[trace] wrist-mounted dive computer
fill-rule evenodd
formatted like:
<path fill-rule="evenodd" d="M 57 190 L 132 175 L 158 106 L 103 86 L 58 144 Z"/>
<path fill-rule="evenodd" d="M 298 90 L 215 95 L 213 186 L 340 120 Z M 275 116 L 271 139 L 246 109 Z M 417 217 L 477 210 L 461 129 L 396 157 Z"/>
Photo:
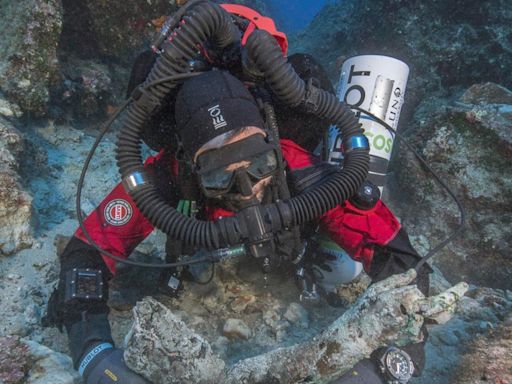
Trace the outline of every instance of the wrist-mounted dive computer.
<path fill-rule="evenodd" d="M 412 376 L 414 371 L 414 365 L 410 356 L 404 351 L 396 347 L 388 347 L 377 353 L 376 357 L 378 360 L 379 368 L 386 379 L 388 384 L 404 384 L 408 383 Z"/>

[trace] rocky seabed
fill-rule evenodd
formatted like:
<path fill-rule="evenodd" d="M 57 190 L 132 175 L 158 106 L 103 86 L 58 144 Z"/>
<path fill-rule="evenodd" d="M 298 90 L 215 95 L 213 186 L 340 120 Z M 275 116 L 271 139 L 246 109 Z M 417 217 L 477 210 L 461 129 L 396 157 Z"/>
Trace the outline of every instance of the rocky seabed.
<path fill-rule="evenodd" d="M 111 322 L 116 344 L 126 348 L 126 363 L 155 383 L 281 382 L 290 384 L 311 375 L 321 382 L 349 368 L 354 361 L 370 352 L 376 342 L 406 342 L 425 318 L 428 324 L 427 359 L 423 377 L 413 379 L 412 384 L 512 384 L 512 250 L 511 226 L 512 84 L 508 63 L 512 63 L 512 11 L 508 2 L 474 2 L 473 7 L 459 0 L 444 6 L 439 3 L 341 1 L 329 3 L 307 30 L 291 38 L 293 49 L 317 54 L 336 79 L 337 64 L 346 55 L 372 52 L 398 55 L 411 63 L 410 101 L 405 110 L 403 134 L 461 198 L 467 212 L 467 231 L 431 260 L 435 271 L 430 282 L 434 300 L 422 297 L 408 285 L 412 276 L 405 274 L 368 289 L 368 279 L 364 274 L 356 281 L 337 290 L 345 305 L 335 309 L 324 303 L 313 307 L 299 302 L 292 275 L 263 277 L 251 260 L 237 260 L 219 264 L 213 281 L 204 287 L 187 281 L 184 293 L 176 299 L 163 294 L 154 286 L 155 272 L 121 267 L 110 291 Z M 41 325 L 49 295 L 56 285 L 59 271 L 58 254 L 77 227 L 74 198 L 81 167 L 101 124 L 122 100 L 132 58 L 146 45 L 164 16 L 179 6 L 173 1 L 124 2 L 121 8 L 113 2 L 24 0 L 0 3 L 0 211 L 0 383 L 81 383 L 68 354 L 66 334 Z M 384 200 L 396 211 L 411 234 L 415 245 L 423 254 L 456 227 L 459 212 L 411 155 L 397 144 Z M 119 180 L 114 158 L 114 136 L 106 135 L 90 167 L 82 200 L 82 210 L 89 213 Z M 135 250 L 133 258 L 148 262 L 161 255 L 166 238 L 155 232 Z M 389 322 L 396 304 L 403 304 L 407 310 Z M 359 30 L 359 48 L 346 40 Z M 409 334 L 393 327 L 407 320 Z M 369 324 L 355 314 L 364 308 Z M 262 0 L 253 2 L 262 9 L 272 9 Z M 87 36 L 82 45 L 75 43 L 80 35 Z M 482 10 L 489 22 L 475 15 Z M 349 338 L 359 330 L 364 337 Z M 397 10 L 392 19 L 386 10 Z M 326 336 L 334 343 L 321 344 Z"/>

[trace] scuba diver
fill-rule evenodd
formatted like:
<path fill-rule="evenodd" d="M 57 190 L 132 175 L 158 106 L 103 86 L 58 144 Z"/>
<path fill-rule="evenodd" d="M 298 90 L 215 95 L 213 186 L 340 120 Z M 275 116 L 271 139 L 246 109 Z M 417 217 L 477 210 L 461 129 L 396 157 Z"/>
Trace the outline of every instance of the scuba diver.
<path fill-rule="evenodd" d="M 308 55 L 285 56 L 287 43 L 269 23 L 253 25 L 254 11 L 231 6 L 222 7 L 207 1 L 196 1 L 169 19 L 168 30 L 152 52 L 141 55 L 134 65 L 130 82 L 131 105 L 119 135 L 117 159 L 123 180 L 82 223 L 60 256 L 61 268 L 58 285 L 49 302 L 46 323 L 66 328 L 74 366 L 88 384 L 117 382 L 146 383 L 123 363 L 122 350 L 114 346 L 108 319 L 108 282 L 116 274 L 116 261 L 125 261 L 138 244 L 157 227 L 168 235 L 167 260 L 174 267 L 162 270 L 162 280 L 171 291 L 180 291 L 183 277 L 176 263 L 184 255 L 194 255 L 202 250 L 247 253 L 260 260 L 264 274 L 294 267 L 302 299 L 315 300 L 322 296 L 330 305 L 340 305 L 334 288 L 347 280 L 340 254 L 321 248 L 319 239 L 326 237 L 363 264 L 373 283 L 414 267 L 420 258 L 397 219 L 380 199 L 379 189 L 366 180 L 369 144 L 350 109 L 338 101 L 322 68 Z M 423 347 L 421 343 L 402 348 L 384 347 L 360 363 L 335 383 L 406 383 L 413 374 L 420 375 L 423 364 Z M 340 126 L 344 136 L 344 168 L 327 163 L 312 153 L 322 127 L 333 122 Z M 429 267 L 425 264 L 418 273 L 417 286 L 427 294 Z M 159 152 L 142 163 L 139 146 L 143 140 Z M 394 365 L 387 364 L 391 355 Z"/>

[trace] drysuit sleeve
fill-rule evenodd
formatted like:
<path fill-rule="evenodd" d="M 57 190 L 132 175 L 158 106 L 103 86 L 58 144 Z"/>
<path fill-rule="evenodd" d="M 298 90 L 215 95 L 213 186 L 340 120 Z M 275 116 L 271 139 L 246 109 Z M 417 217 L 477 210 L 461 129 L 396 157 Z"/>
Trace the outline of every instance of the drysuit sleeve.
<path fill-rule="evenodd" d="M 320 227 L 326 234 L 349 254 L 354 260 L 362 262 L 367 272 L 370 268 L 375 246 L 385 246 L 397 235 L 401 227 L 398 220 L 380 199 L 375 206 L 368 210 L 359 210 L 348 201 L 333 208 L 318 219 Z M 315 187 L 335 172 L 340 171 L 337 167 L 323 162 L 306 150 L 290 140 L 281 140 L 281 146 L 289 171 L 288 177 L 292 192 L 296 194 L 307 192 Z"/>
<path fill-rule="evenodd" d="M 361 210 L 352 205 L 349 201 L 337 206 L 329 211 L 320 218 L 320 226 L 329 236 L 335 242 L 346 251 L 353 259 L 362 263 L 368 273 L 373 258 L 375 245 L 386 246 L 397 235 L 400 230 L 401 226 L 398 220 L 385 204 L 380 199 L 375 206 L 368 210 Z"/>
<path fill-rule="evenodd" d="M 84 226 L 94 242 L 102 249 L 122 259 L 126 259 L 137 245 L 152 232 L 153 227 L 137 208 L 134 202 L 126 192 L 121 184 L 118 184 L 90 215 L 84 220 Z M 111 273 L 114 275 L 116 271 L 115 261 L 103 255 L 102 256 L 104 261 Z M 88 244 L 89 242 L 80 227 L 75 233 L 75 237 Z"/>
<path fill-rule="evenodd" d="M 84 226 L 94 242 L 101 248 L 118 257 L 126 259 L 140 242 L 146 238 L 154 229 L 153 225 L 149 222 L 139 210 L 130 196 L 124 189 L 122 184 L 118 184 L 99 205 L 84 221 Z M 147 160 L 145 166 L 160 192 L 167 200 L 169 204 L 176 206 L 178 199 L 178 194 L 174 186 L 172 172 L 174 164 L 169 155 L 162 150 L 158 155 Z M 112 275 L 116 274 L 116 262 L 107 256 L 102 255 L 104 261 Z M 73 235 L 92 248 L 80 227 Z"/>
<path fill-rule="evenodd" d="M 60 272 L 58 286 L 49 299 L 47 314 L 43 320 L 45 326 L 55 325 L 61 328 L 65 326 L 69 332 L 73 326 L 83 320 L 83 314 L 103 316 L 110 312 L 107 305 L 108 295 L 108 282 L 116 270 L 115 261 L 103 256 L 90 244 L 79 228 L 73 236 L 60 256 Z M 121 258 L 126 259 L 135 247 L 152 231 L 153 227 L 137 208 L 131 198 L 119 184 L 86 219 L 84 225 L 95 242 L 102 248 Z M 104 295 L 101 300 L 85 300 L 81 299 L 66 303 L 65 299 L 66 285 L 66 279 L 68 272 L 74 269 L 88 269 L 103 271 Z M 174 186 L 172 175 L 177 173 L 170 168 L 176 164 L 170 160 L 171 156 L 162 151 L 159 155 L 149 158 L 145 165 L 149 175 L 154 178 L 156 187 L 162 195 L 166 197 L 169 204 L 176 204 L 178 195 Z M 110 331 L 107 320 L 100 320 L 103 326 L 94 327 L 89 329 L 86 342 L 79 337 L 72 344 L 77 357 L 86 343 L 95 340 L 111 341 Z"/>

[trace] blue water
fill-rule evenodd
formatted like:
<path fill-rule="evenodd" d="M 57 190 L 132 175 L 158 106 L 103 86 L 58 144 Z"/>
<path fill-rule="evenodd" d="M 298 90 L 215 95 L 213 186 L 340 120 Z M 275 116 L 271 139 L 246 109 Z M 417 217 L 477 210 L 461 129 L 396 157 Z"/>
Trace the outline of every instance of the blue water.
<path fill-rule="evenodd" d="M 329 0 L 274 0 L 269 2 L 272 15 L 276 22 L 278 29 L 288 34 L 303 29 L 312 21 L 315 16 Z"/>

